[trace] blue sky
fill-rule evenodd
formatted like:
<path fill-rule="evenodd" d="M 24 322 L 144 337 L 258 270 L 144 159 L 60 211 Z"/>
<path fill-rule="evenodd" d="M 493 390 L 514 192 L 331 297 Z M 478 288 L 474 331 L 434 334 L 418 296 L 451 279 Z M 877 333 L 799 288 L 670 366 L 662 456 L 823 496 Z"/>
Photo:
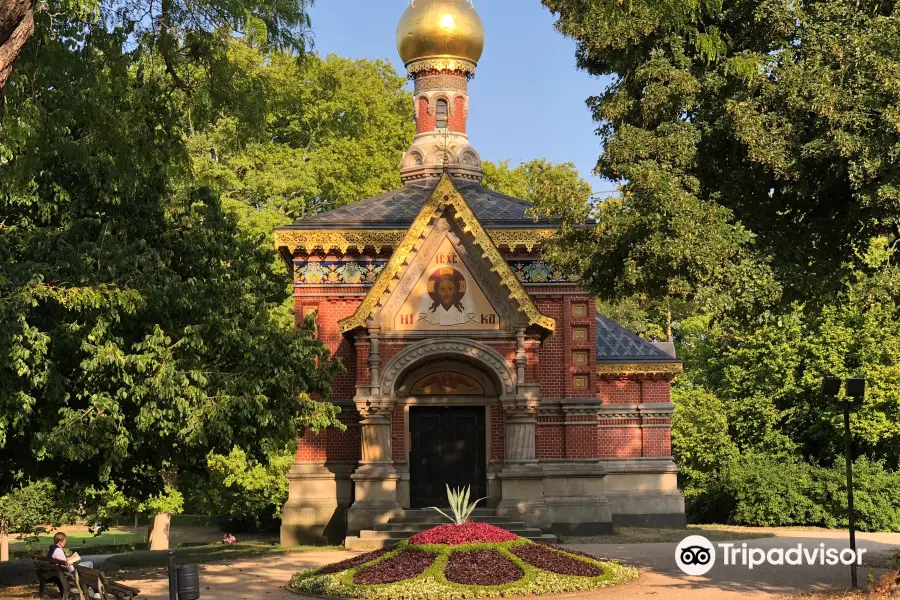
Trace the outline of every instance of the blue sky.
<path fill-rule="evenodd" d="M 468 128 L 471 142 L 486 160 L 510 159 L 511 167 L 540 156 L 555 162 L 573 162 L 597 191 L 614 189 L 614 185 L 591 174 L 602 147 L 594 131 L 596 127 L 585 104 L 587 97 L 601 93 L 606 85 L 604 79 L 593 77 L 575 67 L 575 43 L 555 31 L 553 15 L 536 0 L 475 0 L 475 5 L 485 25 L 486 47 L 477 74 L 470 86 L 471 101 Z M 396 25 L 409 0 L 318 0 L 311 11 L 316 49 L 321 55 L 332 53 L 354 58 L 388 59 L 400 73 L 405 73 L 395 46 Z"/>

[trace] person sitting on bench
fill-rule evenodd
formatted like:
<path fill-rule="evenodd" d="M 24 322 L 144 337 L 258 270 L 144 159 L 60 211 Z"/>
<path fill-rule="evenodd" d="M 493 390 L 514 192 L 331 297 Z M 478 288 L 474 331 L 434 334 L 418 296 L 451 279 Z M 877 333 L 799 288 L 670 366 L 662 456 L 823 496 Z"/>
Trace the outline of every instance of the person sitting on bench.
<path fill-rule="evenodd" d="M 93 561 L 82 561 L 80 556 L 77 552 L 68 557 L 66 556 L 64 551 L 67 541 L 67 536 L 64 532 L 60 531 L 55 534 L 53 539 L 54 543 L 50 547 L 47 556 L 51 558 L 65 562 L 69 565 L 70 572 L 74 572 L 76 563 L 84 567 L 93 568 Z"/>
<path fill-rule="evenodd" d="M 54 543 L 50 547 L 47 556 L 54 559 L 67 563 L 70 572 L 74 573 L 75 569 L 74 565 L 77 563 L 82 566 L 89 568 L 93 568 L 93 561 L 82 561 L 80 556 L 77 552 L 68 558 L 63 550 L 67 542 L 67 536 L 64 532 L 60 531 L 55 534 L 53 539 Z M 55 582 L 61 594 L 63 590 L 62 582 L 57 579 Z"/>

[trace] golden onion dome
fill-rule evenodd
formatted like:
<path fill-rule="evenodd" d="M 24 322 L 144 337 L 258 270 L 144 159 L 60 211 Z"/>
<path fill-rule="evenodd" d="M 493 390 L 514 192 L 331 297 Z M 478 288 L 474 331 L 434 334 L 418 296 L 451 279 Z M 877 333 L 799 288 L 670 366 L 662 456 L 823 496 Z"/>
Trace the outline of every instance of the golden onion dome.
<path fill-rule="evenodd" d="M 484 46 L 484 30 L 482 21 L 472 5 L 466 0 L 414 0 L 402 15 L 397 31 L 397 43 L 399 54 L 410 72 L 429 69 L 442 69 L 461 70 L 472 74 L 482 54 Z"/>

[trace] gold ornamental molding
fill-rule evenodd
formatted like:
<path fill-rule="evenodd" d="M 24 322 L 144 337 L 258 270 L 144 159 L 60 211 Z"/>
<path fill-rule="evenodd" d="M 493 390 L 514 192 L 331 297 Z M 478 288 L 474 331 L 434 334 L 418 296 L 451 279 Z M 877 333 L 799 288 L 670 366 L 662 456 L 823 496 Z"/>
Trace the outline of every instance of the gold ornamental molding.
<path fill-rule="evenodd" d="M 317 250 L 329 251 L 337 250 L 344 255 L 351 248 L 363 249 L 371 246 L 378 251 L 395 248 L 401 243 L 408 230 L 322 230 L 280 229 L 275 232 L 275 249 L 287 249 L 292 255 L 296 250 L 303 249 L 309 252 Z M 555 235 L 556 229 L 544 228 L 546 229 L 495 229 L 488 231 L 488 235 L 496 246 L 506 245 L 510 248 L 524 246 L 529 253 L 536 247 L 544 243 Z"/>
<path fill-rule="evenodd" d="M 517 302 L 520 309 L 528 316 L 530 324 L 539 326 L 551 332 L 555 331 L 556 324 L 555 320 L 541 313 L 509 265 L 500 253 L 487 231 L 483 227 L 454 184 L 449 175 L 444 174 L 408 231 L 366 297 L 353 316 L 340 321 L 342 332 L 347 332 L 359 327 L 365 327 L 368 319 L 375 311 L 384 294 L 388 291 L 391 283 L 401 272 L 424 233 L 445 206 L 452 206 L 462 223 L 462 231 L 472 236 L 474 243 L 482 249 L 484 259 L 490 262 L 492 271 L 500 277 L 502 283 L 510 292 L 510 298 Z"/>
<path fill-rule="evenodd" d="M 619 363 L 599 364 L 597 367 L 597 373 L 602 378 L 609 378 L 624 377 L 640 375 L 660 375 L 673 376 L 683 373 L 683 363 L 673 362 L 667 362 L 665 363 Z"/>
<path fill-rule="evenodd" d="M 281 229 L 275 231 L 275 244 L 277 249 L 285 248 L 292 253 L 300 248 L 310 251 L 320 249 L 327 252 L 336 248 L 344 255 L 351 247 L 361 249 L 368 247 L 373 247 L 378 251 L 386 249 L 391 249 L 401 242 L 406 234 L 406 230 L 305 230 Z"/>
<path fill-rule="evenodd" d="M 433 71 L 453 71 L 463 73 L 468 78 L 474 77 L 476 70 L 476 63 L 471 61 L 457 58 L 448 58 L 440 57 L 438 58 L 425 58 L 412 61 L 407 64 L 406 68 L 410 77 L 422 72 Z"/>

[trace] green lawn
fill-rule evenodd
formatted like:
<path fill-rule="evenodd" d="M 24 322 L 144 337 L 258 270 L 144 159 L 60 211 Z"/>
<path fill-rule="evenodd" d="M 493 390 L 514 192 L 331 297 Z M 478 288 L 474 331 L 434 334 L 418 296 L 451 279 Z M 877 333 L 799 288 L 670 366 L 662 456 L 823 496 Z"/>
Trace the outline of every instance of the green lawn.
<path fill-rule="evenodd" d="M 216 543 L 199 546 L 182 547 L 174 549 L 177 564 L 198 564 L 225 559 L 235 559 L 268 555 L 278 555 L 299 552 L 308 552 L 328 550 L 344 550 L 343 546 L 305 546 L 285 547 L 274 543 L 258 542 L 251 541 L 227 545 Z M 166 565 L 168 560 L 168 551 L 151 551 L 143 550 L 126 553 L 109 558 L 106 563 L 122 568 L 132 568 L 162 566 Z"/>
<path fill-rule="evenodd" d="M 137 533 L 127 531 L 113 530 L 107 531 L 98 536 L 94 536 L 86 530 L 71 532 L 71 528 L 66 527 L 62 529 L 68 533 L 68 548 L 73 550 L 87 546 L 137 544 L 145 542 L 146 531 L 141 531 Z M 41 548 L 45 548 L 53 543 L 53 534 L 49 533 L 40 537 L 39 541 L 35 545 Z M 25 547 L 26 543 L 18 539 L 10 539 L 11 550 Z"/>
<path fill-rule="evenodd" d="M 596 536 L 563 536 L 560 542 L 568 544 L 623 544 L 646 543 L 664 543 L 679 542 L 689 535 L 701 535 L 712 541 L 719 541 L 766 538 L 775 536 L 773 532 L 718 525 L 688 525 L 686 529 L 672 528 L 630 527 L 616 527 L 612 535 Z"/>

